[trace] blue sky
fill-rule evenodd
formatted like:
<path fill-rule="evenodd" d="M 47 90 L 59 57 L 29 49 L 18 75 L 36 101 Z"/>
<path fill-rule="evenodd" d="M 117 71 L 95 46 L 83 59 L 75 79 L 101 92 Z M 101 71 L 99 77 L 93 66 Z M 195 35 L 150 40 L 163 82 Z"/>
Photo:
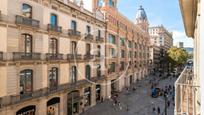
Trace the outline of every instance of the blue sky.
<path fill-rule="evenodd" d="M 124 15 L 130 19 L 130 20 L 135 21 L 136 12 L 140 5 L 142 5 L 145 10 L 148 17 L 149 22 L 150 26 L 164 25 L 170 32 L 173 32 L 174 44 L 175 44 L 179 41 L 184 42 L 184 46 L 189 47 L 189 46 L 192 47 L 193 45 L 192 39 L 185 36 L 184 28 L 180 11 L 178 0 L 118 0 L 118 10 Z"/>

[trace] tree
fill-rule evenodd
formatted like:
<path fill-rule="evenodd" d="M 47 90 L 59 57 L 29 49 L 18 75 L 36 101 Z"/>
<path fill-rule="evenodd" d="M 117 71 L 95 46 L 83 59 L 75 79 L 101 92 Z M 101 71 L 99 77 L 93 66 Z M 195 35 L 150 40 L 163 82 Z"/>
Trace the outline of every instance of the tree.
<path fill-rule="evenodd" d="M 168 56 L 169 63 L 170 62 L 171 62 L 173 66 L 182 66 L 185 62 L 186 64 L 186 62 L 188 58 L 188 54 L 184 49 L 175 47 L 170 48 L 167 52 Z"/>

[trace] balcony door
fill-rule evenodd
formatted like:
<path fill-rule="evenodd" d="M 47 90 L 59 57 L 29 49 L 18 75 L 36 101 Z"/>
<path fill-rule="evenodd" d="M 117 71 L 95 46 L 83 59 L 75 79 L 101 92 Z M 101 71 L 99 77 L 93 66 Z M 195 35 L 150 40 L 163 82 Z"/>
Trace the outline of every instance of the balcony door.
<path fill-rule="evenodd" d="M 99 63 L 97 66 L 97 77 L 101 77 L 101 65 Z"/>
<path fill-rule="evenodd" d="M 28 34 L 22 34 L 22 40 L 19 42 L 21 42 L 20 46 L 24 53 L 27 54 L 31 54 L 32 52 L 32 36 Z"/>
<path fill-rule="evenodd" d="M 77 81 L 77 67 L 76 66 L 72 66 L 71 71 L 71 83 L 76 83 Z"/>
<path fill-rule="evenodd" d="M 74 31 L 78 30 L 77 29 L 77 25 L 76 21 L 72 20 L 71 23 L 71 29 Z"/>
<path fill-rule="evenodd" d="M 86 65 L 85 71 L 86 69 L 85 75 L 86 73 L 86 79 L 90 80 L 91 78 L 91 69 L 90 65 Z"/>
<path fill-rule="evenodd" d="M 49 43 L 50 41 L 49 46 L 49 53 L 53 54 L 57 54 L 58 53 L 57 48 L 58 50 L 58 44 L 57 46 L 58 42 L 56 38 L 50 38 L 50 39 Z"/>
<path fill-rule="evenodd" d="M 28 18 L 32 18 L 32 7 L 31 6 L 27 4 L 23 4 L 22 7 L 22 14 L 23 16 Z"/>
<path fill-rule="evenodd" d="M 20 72 L 20 94 L 22 98 L 23 96 L 23 98 L 31 95 L 33 86 L 33 71 L 29 69 L 27 69 Z"/>
<path fill-rule="evenodd" d="M 90 56 L 91 46 L 90 44 L 86 44 L 86 53 L 88 56 L 89 54 Z"/>
<path fill-rule="evenodd" d="M 71 54 L 77 54 L 77 43 L 74 41 L 72 41 L 71 44 Z"/>
<path fill-rule="evenodd" d="M 52 67 L 49 71 L 49 87 L 52 91 L 53 90 L 57 89 L 58 83 L 58 68 L 54 67 Z"/>
<path fill-rule="evenodd" d="M 51 26 L 57 26 L 58 24 L 57 25 L 58 20 L 57 19 L 57 15 L 55 14 L 51 14 L 50 21 Z"/>

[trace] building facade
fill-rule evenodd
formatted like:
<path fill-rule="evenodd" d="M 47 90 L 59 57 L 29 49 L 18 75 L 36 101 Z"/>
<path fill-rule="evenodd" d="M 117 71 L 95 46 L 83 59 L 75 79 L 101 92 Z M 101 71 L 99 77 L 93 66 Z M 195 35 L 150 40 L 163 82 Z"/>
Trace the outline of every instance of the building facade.
<path fill-rule="evenodd" d="M 168 64 L 164 63 L 167 61 L 165 59 L 167 55 L 166 52 L 167 54 L 168 49 L 172 47 L 173 45 L 173 40 L 172 33 L 168 32 L 167 29 L 166 29 L 161 25 L 162 26 L 150 27 L 149 26 L 150 41 L 151 46 L 150 51 L 150 55 L 153 66 L 153 70 L 157 69 L 155 68 L 160 68 L 160 71 L 163 67 L 164 69 L 166 68 Z"/>
<path fill-rule="evenodd" d="M 204 37 L 203 31 L 204 29 L 204 6 L 203 8 L 204 1 L 202 0 L 179 0 L 179 3 L 183 19 L 186 35 L 194 40 L 193 57 L 193 69 L 185 68 L 182 73 L 179 77 L 175 84 L 176 93 L 175 98 L 175 115 L 180 115 L 184 114 L 191 115 L 202 115 L 204 112 L 204 103 L 203 99 L 204 93 L 203 88 L 204 90 L 204 86 L 202 81 L 204 80 L 203 77 L 204 73 L 203 72 L 204 65 L 203 56 L 204 43 L 202 38 Z"/>
<path fill-rule="evenodd" d="M 105 29 L 106 25 L 104 21 L 98 18 L 92 13 L 83 8 L 83 2 L 80 3 L 80 6 L 71 1 L 53 0 L 6 0 L 1 1 L 0 10 L 0 37 L 1 35 L 0 49 L 1 53 L 0 58 L 0 78 L 1 82 L 0 95 L 0 115 L 70 115 L 79 113 L 94 105 L 103 98 L 105 97 L 105 86 L 103 85 L 105 73 L 102 69 L 106 65 L 102 58 L 105 54 L 104 37 L 105 39 Z"/>
<path fill-rule="evenodd" d="M 144 9 L 140 7 L 137 13 L 137 25 L 130 21 L 116 10 L 117 0 L 107 0 L 103 2 L 99 0 L 93 0 L 93 13 L 83 8 L 83 0 L 78 2 L 74 0 L 5 0 L 0 3 L 0 71 L 0 115 L 69 115 L 78 114 L 97 104 L 100 101 L 106 98 L 109 98 L 119 91 L 140 79 L 148 75 L 149 53 L 149 35 L 147 31 L 148 25 L 148 21 Z"/>
<path fill-rule="evenodd" d="M 146 14 L 141 5 L 137 12 L 136 16 L 137 15 L 135 23 L 129 20 L 124 16 L 117 10 L 117 0 L 104 0 L 104 2 L 101 0 L 95 0 L 94 8 L 103 12 L 107 24 L 106 39 L 106 57 L 108 57 L 106 60 L 106 66 L 108 69 L 107 73 L 107 77 L 111 85 L 110 91 L 107 91 L 109 95 L 116 93 L 114 92 L 119 92 L 126 87 L 130 86 L 133 83 L 142 78 L 143 78 L 148 75 L 149 61 L 149 35 L 147 31 L 148 27 L 148 22 Z"/>
<path fill-rule="evenodd" d="M 180 48 L 184 48 L 184 43 L 182 42 L 177 42 L 177 47 Z"/>

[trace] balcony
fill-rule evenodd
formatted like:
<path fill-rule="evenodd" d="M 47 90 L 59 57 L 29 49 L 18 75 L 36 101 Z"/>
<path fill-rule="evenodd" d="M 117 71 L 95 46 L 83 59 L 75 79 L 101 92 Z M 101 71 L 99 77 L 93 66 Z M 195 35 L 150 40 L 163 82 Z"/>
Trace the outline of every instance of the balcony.
<path fill-rule="evenodd" d="M 193 108 L 197 106 L 198 107 L 200 102 L 199 97 L 200 91 L 200 86 L 198 85 L 196 85 L 197 80 L 194 80 L 197 78 L 194 78 L 192 68 L 185 67 L 185 68 L 181 74 L 180 75 L 175 84 L 175 115 L 185 115 L 183 114 L 190 115 L 195 115 L 200 114 L 195 112 L 198 110 L 195 110 L 200 108 L 195 108 Z M 198 97 L 198 99 L 194 98 L 197 97 Z"/>
<path fill-rule="evenodd" d="M 46 60 L 63 60 L 63 54 L 57 54 L 47 53 L 46 56 Z"/>
<path fill-rule="evenodd" d="M 31 99 L 37 99 L 41 97 L 45 97 L 49 95 L 54 94 L 60 93 L 66 91 L 71 91 L 76 89 L 82 86 L 90 84 L 91 85 L 91 83 L 90 83 L 86 80 L 81 80 L 74 83 L 68 83 L 57 85 L 58 86 L 54 89 L 48 88 L 48 87 L 36 90 L 28 94 L 24 95 L 21 94 L 17 95 L 13 95 L 2 97 L 0 97 L 0 108 L 3 107 L 9 106 L 15 104 L 21 103 L 27 101 Z"/>
<path fill-rule="evenodd" d="M 80 60 L 82 59 L 82 55 L 80 54 L 67 54 L 67 58 L 69 61 Z"/>
<path fill-rule="evenodd" d="M 0 61 L 3 61 L 3 52 L 0 52 Z"/>
<path fill-rule="evenodd" d="M 52 31 L 62 33 L 62 27 L 57 25 L 48 24 L 47 29 L 49 30 L 47 31 Z"/>
<path fill-rule="evenodd" d="M 68 30 L 68 35 L 71 37 L 80 38 L 81 36 L 81 32 L 71 29 Z"/>
<path fill-rule="evenodd" d="M 89 60 L 94 59 L 94 55 L 89 54 L 85 54 L 84 56 L 84 60 Z"/>
<path fill-rule="evenodd" d="M 18 52 L 13 52 L 13 59 L 14 61 L 27 60 L 40 60 L 41 58 L 41 54 L 39 53 L 32 53 Z"/>
<path fill-rule="evenodd" d="M 19 25 L 23 25 L 32 27 L 37 28 L 41 27 L 40 26 L 39 24 L 40 22 L 39 21 L 34 19 L 21 16 L 17 15 L 16 14 L 16 18 L 15 23 Z"/>
<path fill-rule="evenodd" d="M 95 38 L 94 37 L 92 34 L 89 34 L 85 35 L 85 40 L 90 41 L 91 41 Z"/>
<path fill-rule="evenodd" d="M 96 41 L 99 42 L 104 42 L 104 38 L 100 37 L 101 36 L 96 36 Z"/>

